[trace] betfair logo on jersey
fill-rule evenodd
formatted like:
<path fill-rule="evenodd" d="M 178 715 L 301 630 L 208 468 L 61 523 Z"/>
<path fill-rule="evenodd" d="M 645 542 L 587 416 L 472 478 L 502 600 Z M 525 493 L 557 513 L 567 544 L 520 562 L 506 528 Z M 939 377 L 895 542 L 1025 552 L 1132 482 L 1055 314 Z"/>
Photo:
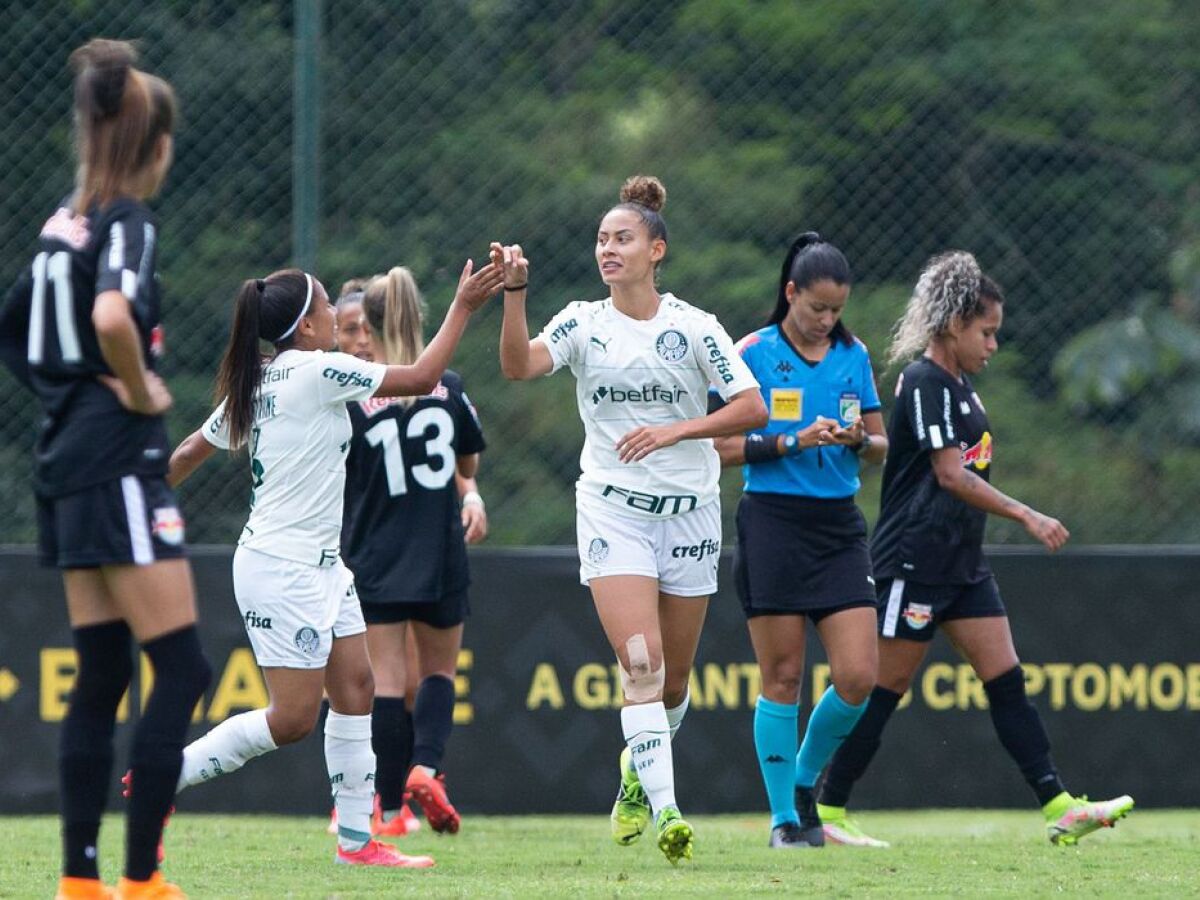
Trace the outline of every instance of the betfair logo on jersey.
<path fill-rule="evenodd" d="M 644 385 L 639 388 L 622 388 L 614 386 L 600 386 L 593 392 L 592 401 L 596 406 L 606 400 L 612 403 L 651 403 L 677 404 L 688 392 L 680 388 L 653 384 Z"/>
<path fill-rule="evenodd" d="M 551 332 L 550 339 L 552 343 L 556 343 L 567 336 L 570 331 L 574 330 L 577 326 L 577 320 L 573 318 L 562 323 Z"/>
<path fill-rule="evenodd" d="M 325 368 L 322 372 L 322 377 L 335 381 L 340 386 L 359 386 L 368 388 L 374 386 L 374 380 L 356 372 L 340 370 L 332 366 Z"/>
<path fill-rule="evenodd" d="M 290 367 L 279 369 L 269 367 L 264 369 L 261 375 L 261 383 L 268 384 L 280 382 L 288 380 L 295 367 Z"/>
<path fill-rule="evenodd" d="M 656 515 L 675 515 L 695 509 L 699 499 L 694 495 L 656 495 L 618 487 L 613 485 L 606 485 L 601 495 L 607 498 L 611 497 L 623 502 L 628 507 Z"/>
<path fill-rule="evenodd" d="M 708 556 L 716 556 L 720 551 L 720 543 L 710 539 L 705 539 L 698 544 L 687 546 L 673 547 L 671 554 L 673 558 L 690 558 L 698 560 L 702 560 Z"/>
<path fill-rule="evenodd" d="M 723 383 L 728 384 L 734 380 L 729 360 L 721 350 L 716 340 L 711 335 L 706 335 L 703 340 L 704 345 L 707 349 L 709 361 L 714 365 Z"/>

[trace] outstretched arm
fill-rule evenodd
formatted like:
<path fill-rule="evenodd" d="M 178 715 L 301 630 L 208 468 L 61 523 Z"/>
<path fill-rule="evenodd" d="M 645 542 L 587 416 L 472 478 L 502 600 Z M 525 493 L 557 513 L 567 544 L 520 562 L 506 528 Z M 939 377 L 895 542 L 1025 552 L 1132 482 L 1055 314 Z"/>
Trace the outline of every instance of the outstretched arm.
<path fill-rule="evenodd" d="M 198 429 L 182 441 L 171 455 L 167 477 L 168 484 L 172 487 L 176 487 L 190 476 L 195 470 L 215 453 L 217 448 L 204 437 L 202 429 Z"/>

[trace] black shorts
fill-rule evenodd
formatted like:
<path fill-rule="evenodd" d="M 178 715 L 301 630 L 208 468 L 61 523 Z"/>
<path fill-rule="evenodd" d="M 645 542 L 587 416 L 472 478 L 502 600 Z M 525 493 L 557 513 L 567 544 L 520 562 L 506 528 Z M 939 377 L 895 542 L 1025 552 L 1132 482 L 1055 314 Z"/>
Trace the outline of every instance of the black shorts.
<path fill-rule="evenodd" d="M 958 619 L 996 617 L 1007 615 L 995 578 L 990 576 L 984 580 L 973 584 L 930 585 L 889 578 L 880 578 L 878 585 L 879 609 L 879 632 L 882 637 L 927 642 L 931 640 L 938 624 Z"/>
<path fill-rule="evenodd" d="M 856 606 L 876 606 L 864 518 L 852 498 L 822 499 L 776 494 L 746 493 L 739 503 L 736 516 L 737 538 L 734 555 L 734 581 L 746 616 L 798 614 L 808 615 L 816 621 L 833 612 Z"/>
<path fill-rule="evenodd" d="M 448 629 L 462 624 L 470 612 L 467 588 L 444 595 L 439 601 L 423 603 L 402 602 L 372 603 L 364 601 L 361 604 L 365 621 L 368 625 L 393 624 L 410 621 L 417 621 L 439 629 Z"/>
<path fill-rule="evenodd" d="M 39 560 L 42 565 L 70 569 L 126 564 L 146 565 L 162 560 L 185 557 L 184 525 L 175 494 L 163 478 L 129 475 L 59 497 L 37 497 Z"/>

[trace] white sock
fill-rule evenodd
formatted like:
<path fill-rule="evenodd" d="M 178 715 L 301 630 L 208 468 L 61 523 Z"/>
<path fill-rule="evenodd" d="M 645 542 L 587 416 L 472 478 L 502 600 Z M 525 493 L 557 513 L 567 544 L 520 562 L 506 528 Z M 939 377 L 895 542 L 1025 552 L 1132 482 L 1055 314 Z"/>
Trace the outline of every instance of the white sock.
<path fill-rule="evenodd" d="M 685 696 L 678 706 L 666 709 L 665 711 L 670 730 L 670 736 L 673 741 L 690 706 L 690 690 L 685 692 Z"/>
<path fill-rule="evenodd" d="M 652 811 L 655 815 L 664 808 L 676 806 L 674 789 L 673 764 L 669 737 L 670 729 L 664 705 L 660 702 L 623 707 L 621 711 L 623 731 L 640 782 L 647 795 Z"/>
<path fill-rule="evenodd" d="M 371 838 L 371 818 L 373 805 L 376 759 L 371 742 L 371 718 L 370 714 L 357 716 L 340 714 L 331 709 L 326 720 L 324 748 L 331 789 L 337 814 L 339 848 L 351 852 L 362 848 Z"/>
<path fill-rule="evenodd" d="M 670 736 L 673 741 L 690 706 L 690 690 L 685 695 L 679 705 L 665 710 L 670 732 Z M 628 771 L 636 776 L 637 771 L 631 755 L 628 766 Z"/>
<path fill-rule="evenodd" d="M 176 791 L 236 771 L 250 760 L 277 748 L 269 728 L 265 709 L 258 709 L 229 718 L 184 748 L 182 769 Z"/>

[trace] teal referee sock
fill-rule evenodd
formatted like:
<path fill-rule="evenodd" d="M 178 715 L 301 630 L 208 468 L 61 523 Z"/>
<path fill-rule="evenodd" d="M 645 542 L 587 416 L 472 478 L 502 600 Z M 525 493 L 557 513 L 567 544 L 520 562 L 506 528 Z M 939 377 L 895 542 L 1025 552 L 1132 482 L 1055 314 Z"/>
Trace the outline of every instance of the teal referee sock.
<path fill-rule="evenodd" d="M 838 748 L 853 729 L 867 707 L 866 701 L 856 706 L 845 703 L 831 684 L 814 709 L 810 717 L 804 738 L 795 762 L 795 786 L 811 789 L 822 771 Z"/>
<path fill-rule="evenodd" d="M 797 751 L 798 739 L 798 704 L 779 704 L 760 695 L 757 699 L 754 718 L 754 734 L 756 753 L 766 789 L 772 817 L 772 829 L 786 822 L 799 823 L 794 800 L 794 771 L 792 763 Z"/>

